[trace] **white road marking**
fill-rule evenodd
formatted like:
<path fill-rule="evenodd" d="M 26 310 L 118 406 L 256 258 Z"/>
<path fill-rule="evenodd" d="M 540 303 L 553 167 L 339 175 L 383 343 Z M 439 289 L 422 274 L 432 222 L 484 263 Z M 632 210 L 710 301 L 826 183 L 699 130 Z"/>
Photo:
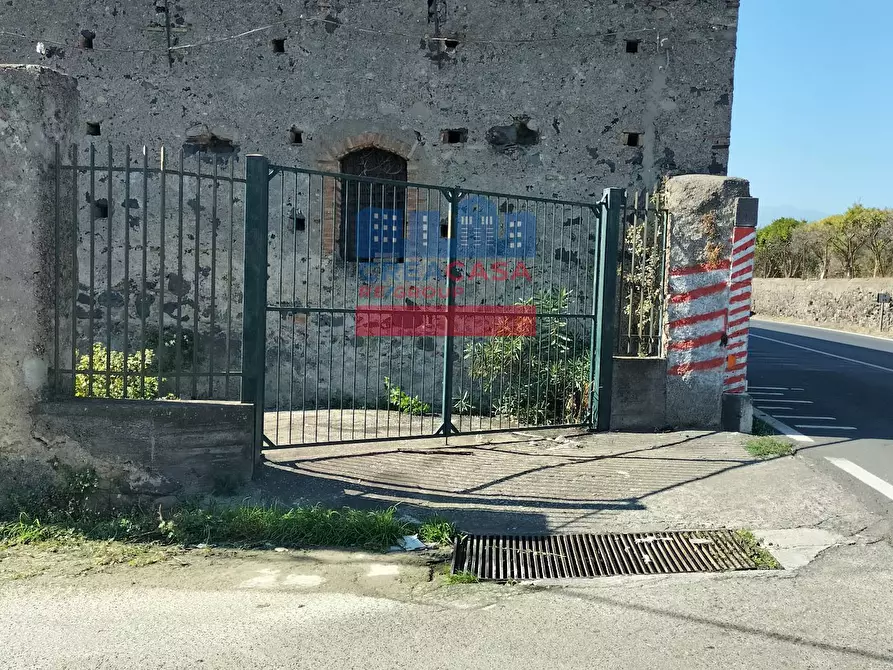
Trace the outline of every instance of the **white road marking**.
<path fill-rule="evenodd" d="M 768 412 L 775 411 L 793 411 L 793 408 L 785 407 L 763 406 L 756 406 L 760 409 Z"/>
<path fill-rule="evenodd" d="M 816 429 L 833 430 L 850 431 L 854 431 L 858 429 L 854 427 L 845 426 L 827 425 L 807 425 L 795 424 L 796 427 L 802 429 Z"/>
<path fill-rule="evenodd" d="M 763 387 L 753 386 L 749 389 L 756 391 L 785 391 L 790 390 L 786 387 Z"/>
<path fill-rule="evenodd" d="M 834 417 L 806 416 L 786 415 L 772 415 L 776 418 L 781 419 L 808 420 L 831 421 L 835 421 L 838 420 Z"/>
<path fill-rule="evenodd" d="M 828 357 L 862 365 L 887 372 L 893 373 L 893 369 L 859 360 L 846 357 L 834 354 L 828 352 L 790 343 L 785 341 L 751 334 L 751 337 L 764 340 L 823 355 Z"/>
<path fill-rule="evenodd" d="M 757 396 L 782 397 L 786 394 L 783 393 L 771 392 L 765 392 L 755 391 L 750 395 Z"/>
<path fill-rule="evenodd" d="M 813 401 L 797 400 L 792 400 L 786 398 L 775 400 L 767 398 L 765 399 L 755 399 L 759 402 L 781 402 L 787 404 L 814 404 Z"/>
<path fill-rule="evenodd" d="M 830 457 L 825 457 L 829 462 L 853 476 L 893 501 L 893 485 L 876 476 L 852 462 L 846 459 Z"/>
<path fill-rule="evenodd" d="M 813 439 L 804 435 L 798 431 L 758 409 L 754 409 L 754 416 L 767 423 L 785 436 L 798 442 L 813 443 Z"/>
<path fill-rule="evenodd" d="M 752 322 L 761 322 L 770 324 L 787 325 L 798 328 L 804 328 L 825 331 L 843 335 L 848 335 L 858 337 L 880 340 L 889 343 L 893 342 L 893 338 L 866 334 L 815 326 L 811 325 L 806 325 L 781 321 L 776 321 L 768 319 L 761 319 L 756 317 L 752 317 Z"/>

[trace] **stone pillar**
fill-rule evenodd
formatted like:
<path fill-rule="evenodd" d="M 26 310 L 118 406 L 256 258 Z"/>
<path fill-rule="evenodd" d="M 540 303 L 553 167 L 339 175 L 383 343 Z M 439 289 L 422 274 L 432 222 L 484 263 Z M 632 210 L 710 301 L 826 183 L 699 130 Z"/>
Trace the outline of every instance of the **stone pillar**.
<path fill-rule="evenodd" d="M 0 65 L 0 269 L 0 401 L 0 466 L 8 465 L 14 460 L 42 458 L 32 434 L 34 411 L 46 383 L 48 367 L 52 362 L 54 349 L 54 310 L 56 278 L 70 277 L 73 270 L 71 247 L 73 237 L 63 232 L 57 248 L 55 218 L 57 197 L 64 211 L 70 211 L 71 188 L 56 190 L 55 161 L 56 142 L 65 146 L 72 141 L 78 114 L 78 97 L 75 79 L 40 66 Z"/>
<path fill-rule="evenodd" d="M 665 205 L 670 214 L 669 250 L 669 287 L 667 305 L 667 421 L 670 426 L 717 429 L 722 423 L 722 399 L 727 363 L 727 331 L 730 300 L 730 274 L 733 230 L 736 224 L 740 198 L 749 198 L 749 183 L 741 179 L 700 175 L 687 175 L 670 179 L 666 186 Z"/>

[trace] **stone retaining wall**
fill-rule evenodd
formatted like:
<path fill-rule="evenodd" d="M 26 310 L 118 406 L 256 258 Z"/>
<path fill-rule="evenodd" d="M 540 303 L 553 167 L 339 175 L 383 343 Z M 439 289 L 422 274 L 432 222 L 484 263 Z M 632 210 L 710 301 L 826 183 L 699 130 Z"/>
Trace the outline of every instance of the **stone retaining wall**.
<path fill-rule="evenodd" d="M 772 318 L 795 321 L 811 325 L 834 327 L 849 330 L 876 332 L 880 330 L 880 306 L 877 302 L 878 293 L 886 292 L 893 294 L 893 278 L 875 279 L 840 279 L 818 280 L 783 279 L 755 279 L 753 294 L 754 305 L 753 309 L 757 317 Z M 892 334 L 893 309 L 888 309 L 884 329 L 885 334 Z"/>

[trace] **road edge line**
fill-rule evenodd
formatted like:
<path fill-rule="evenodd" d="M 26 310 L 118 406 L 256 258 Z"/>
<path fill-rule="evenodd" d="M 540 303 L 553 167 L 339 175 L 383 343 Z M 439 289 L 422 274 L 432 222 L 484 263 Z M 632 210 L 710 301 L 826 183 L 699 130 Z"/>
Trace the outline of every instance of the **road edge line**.
<path fill-rule="evenodd" d="M 893 369 L 860 360 L 834 354 L 824 351 L 788 342 L 751 333 L 749 337 L 780 344 L 818 354 L 852 363 L 858 364 L 893 374 Z M 843 346 L 853 346 L 844 344 Z M 885 354 L 890 352 L 881 352 Z"/>
<path fill-rule="evenodd" d="M 849 474 L 874 490 L 893 501 L 893 485 L 847 459 L 832 457 L 824 457 L 828 462 Z"/>
<path fill-rule="evenodd" d="M 814 443 L 813 439 L 801 433 L 793 428 L 758 409 L 754 408 L 753 412 L 755 417 L 767 423 L 774 428 L 779 431 L 782 435 L 798 442 L 809 443 Z"/>
<path fill-rule="evenodd" d="M 786 321 L 756 316 L 751 316 L 751 322 L 756 323 L 758 328 L 760 322 L 768 324 L 787 325 L 791 326 L 830 332 L 835 334 L 850 335 L 883 341 L 889 344 L 893 344 L 893 337 L 888 337 L 826 327 L 817 326 L 791 321 Z"/>

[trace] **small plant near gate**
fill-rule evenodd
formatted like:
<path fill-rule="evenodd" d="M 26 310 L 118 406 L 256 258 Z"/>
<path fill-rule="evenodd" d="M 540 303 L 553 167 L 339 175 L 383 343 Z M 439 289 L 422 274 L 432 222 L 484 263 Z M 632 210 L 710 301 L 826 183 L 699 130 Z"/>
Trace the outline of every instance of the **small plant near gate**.
<path fill-rule="evenodd" d="M 415 415 L 424 415 L 430 413 L 431 409 L 430 405 L 424 402 L 417 396 L 412 397 L 407 394 L 398 386 L 392 385 L 389 377 L 385 377 L 383 382 L 388 393 L 388 401 L 391 406 L 404 413 Z"/>
<path fill-rule="evenodd" d="M 527 425 L 540 425 L 558 422 L 577 423 L 583 421 L 589 406 L 590 376 L 590 359 L 586 343 L 573 332 L 563 314 L 569 309 L 571 293 L 565 289 L 554 292 L 547 292 L 516 304 L 536 306 L 536 337 L 514 336 L 494 337 L 466 346 L 465 353 L 472 379 L 481 380 L 484 390 L 492 396 L 493 409 L 496 414 L 510 416 Z"/>
<path fill-rule="evenodd" d="M 775 437 L 767 436 L 750 439 L 745 445 L 746 450 L 754 457 L 766 459 L 794 455 L 794 450 L 790 443 Z"/>
<path fill-rule="evenodd" d="M 652 355 L 650 342 L 644 335 L 661 324 L 653 324 L 652 320 L 658 318 L 660 313 L 658 309 L 663 298 L 663 249 L 648 237 L 648 228 L 646 224 L 629 225 L 626 234 L 624 253 L 621 260 L 625 267 L 623 286 L 619 287 L 623 304 L 623 313 L 629 320 L 629 336 L 635 336 L 637 344 L 636 354 L 641 357 Z"/>
<path fill-rule="evenodd" d="M 420 527 L 418 533 L 419 539 L 427 544 L 435 544 L 443 546 L 448 546 L 452 543 L 458 532 L 456 526 L 446 518 L 439 516 L 433 516 L 425 521 Z"/>
<path fill-rule="evenodd" d="M 92 349 L 92 367 L 90 354 L 79 355 L 75 378 L 75 396 L 83 398 L 140 399 L 154 399 L 158 397 L 159 377 L 149 374 L 157 370 L 154 352 L 149 349 L 138 351 L 126 357 L 123 352 L 107 349 L 102 343 L 94 343 Z M 125 371 L 127 376 L 125 393 Z"/>

